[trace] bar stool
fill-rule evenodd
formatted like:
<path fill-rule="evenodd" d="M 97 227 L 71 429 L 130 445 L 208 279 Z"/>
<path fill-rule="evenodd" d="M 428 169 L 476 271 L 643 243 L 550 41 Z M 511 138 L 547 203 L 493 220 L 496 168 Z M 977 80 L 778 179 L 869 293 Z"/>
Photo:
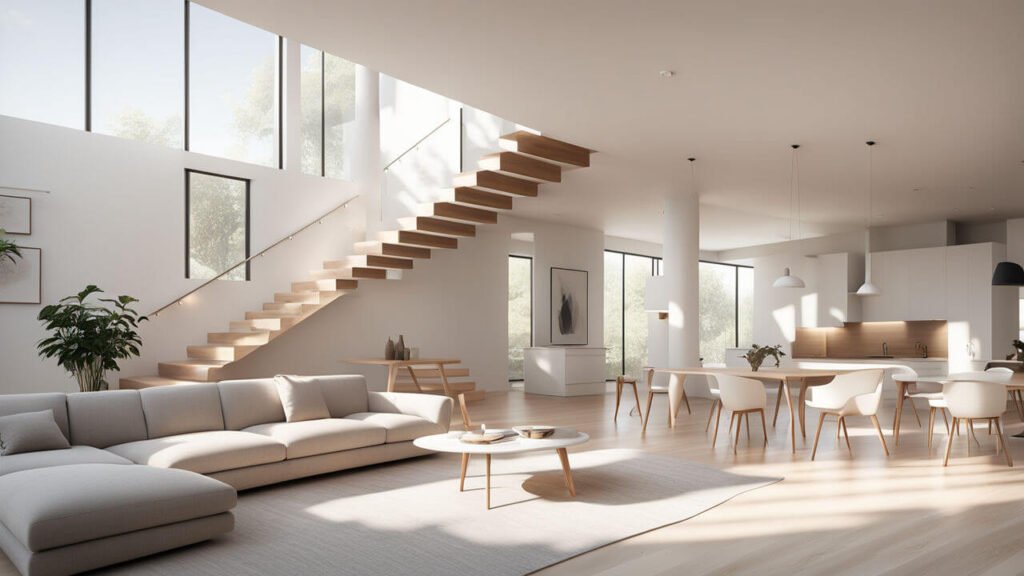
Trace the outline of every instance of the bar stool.
<path fill-rule="evenodd" d="M 643 412 L 641 408 L 638 391 L 637 379 L 635 377 L 624 375 L 619 375 L 616 380 L 616 399 L 615 412 L 613 420 L 617 422 L 617 417 L 621 401 L 621 395 L 625 385 L 630 385 L 632 386 L 636 403 L 636 407 L 642 422 L 643 420 Z"/>

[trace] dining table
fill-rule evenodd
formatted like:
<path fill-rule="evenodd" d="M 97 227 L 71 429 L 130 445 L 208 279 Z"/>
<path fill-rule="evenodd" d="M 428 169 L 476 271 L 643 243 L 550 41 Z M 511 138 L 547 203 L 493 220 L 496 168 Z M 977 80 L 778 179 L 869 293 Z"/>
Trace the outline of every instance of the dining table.
<path fill-rule="evenodd" d="M 923 376 L 912 373 L 899 373 L 892 376 L 893 381 L 897 384 L 897 399 L 893 427 L 894 446 L 899 446 L 900 433 L 903 408 L 906 398 L 907 390 L 911 384 L 924 383 L 946 384 L 955 380 L 954 375 L 935 375 Z M 1024 389 L 1024 372 L 1015 372 L 1008 382 L 995 382 L 1006 386 L 1008 393 L 1015 393 L 1014 402 L 1020 417 L 1024 422 L 1024 404 L 1018 398 L 1019 392 Z M 1024 432 L 1014 436 L 1017 437 L 1024 437 Z"/>
<path fill-rule="evenodd" d="M 798 420 L 801 436 L 806 439 L 805 412 L 807 390 L 811 387 L 826 384 L 839 375 L 851 370 L 809 369 L 787 367 L 763 367 L 755 371 L 748 368 L 708 367 L 686 367 L 684 368 L 654 368 L 648 370 L 648 387 L 653 383 L 654 373 L 669 374 L 670 425 L 675 426 L 675 416 L 685 395 L 684 383 L 687 376 L 704 376 L 727 375 L 756 379 L 764 383 L 776 383 L 779 388 L 779 396 L 776 402 L 776 411 L 773 426 L 778 418 L 779 404 L 784 396 L 790 415 L 791 452 L 796 453 L 796 426 Z M 798 390 L 798 407 L 794 408 L 791 391 L 795 386 Z"/>

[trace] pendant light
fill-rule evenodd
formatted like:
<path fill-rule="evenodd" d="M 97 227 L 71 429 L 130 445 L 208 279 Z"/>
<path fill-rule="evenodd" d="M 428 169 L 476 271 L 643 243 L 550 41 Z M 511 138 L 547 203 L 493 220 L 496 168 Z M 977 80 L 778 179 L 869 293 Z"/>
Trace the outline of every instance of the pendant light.
<path fill-rule="evenodd" d="M 801 145 L 798 144 L 791 145 L 792 151 L 790 193 L 790 218 L 789 241 L 792 243 L 794 237 L 793 233 L 794 217 L 794 198 L 796 199 L 795 203 L 797 207 L 797 212 L 799 209 L 799 199 L 798 166 L 797 151 Z M 778 277 L 773 283 L 773 288 L 804 288 L 806 283 L 799 277 L 791 274 L 790 268 L 786 267 L 782 276 Z M 797 230 L 799 230 L 799 216 L 797 216 Z M 797 240 L 799 243 L 799 231 Z"/>
<path fill-rule="evenodd" d="M 1024 269 L 1021 265 L 1011 261 L 1003 261 L 998 263 L 994 271 L 992 281 L 992 286 L 1024 286 Z"/>
<path fill-rule="evenodd" d="M 868 176 L 867 213 L 865 231 L 865 282 L 856 290 L 856 295 L 861 296 L 875 296 L 880 295 L 880 291 L 871 281 L 871 258 L 870 233 L 872 221 L 873 195 L 873 158 L 872 151 L 876 141 L 867 141 L 868 151 Z"/>

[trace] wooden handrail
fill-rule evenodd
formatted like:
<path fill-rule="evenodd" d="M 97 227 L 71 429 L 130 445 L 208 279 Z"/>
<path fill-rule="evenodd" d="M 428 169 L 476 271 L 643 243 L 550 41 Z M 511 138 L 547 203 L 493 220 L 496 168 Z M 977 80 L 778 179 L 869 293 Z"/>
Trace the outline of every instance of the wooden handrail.
<path fill-rule="evenodd" d="M 321 223 L 324 218 L 345 207 L 360 196 L 356 195 L 331 209 L 284 237 L 271 244 L 259 252 L 248 257 L 204 282 L 191 290 L 152 312 L 148 315 L 155 317 L 161 312 L 177 304 L 182 303 L 184 299 L 220 279 L 232 271 L 240 267 L 265 254 L 276 247 L 293 238 L 316 224 Z"/>

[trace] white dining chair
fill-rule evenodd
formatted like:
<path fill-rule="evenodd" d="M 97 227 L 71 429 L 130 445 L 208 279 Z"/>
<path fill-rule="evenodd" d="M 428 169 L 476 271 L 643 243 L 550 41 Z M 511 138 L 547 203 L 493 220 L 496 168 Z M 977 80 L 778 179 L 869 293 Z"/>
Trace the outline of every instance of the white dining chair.
<path fill-rule="evenodd" d="M 645 412 L 641 415 L 643 420 L 642 433 L 646 432 L 648 422 L 650 418 L 653 399 L 655 395 L 665 395 L 667 398 L 671 387 L 664 385 L 658 385 L 654 384 L 655 368 L 651 367 L 645 367 L 641 370 L 647 375 L 648 393 Z M 685 381 L 682 377 L 680 382 L 682 397 L 681 398 L 687 409 L 688 414 L 692 414 L 684 385 Z M 669 399 L 668 403 L 669 425 L 671 427 L 673 421 L 677 415 L 672 413 L 671 402 Z"/>
<path fill-rule="evenodd" d="M 740 433 L 744 420 L 746 421 L 748 442 L 750 441 L 750 430 L 749 417 L 751 413 L 760 413 L 765 447 L 768 443 L 765 412 L 767 404 L 767 399 L 764 386 L 759 380 L 728 375 L 716 375 L 710 378 L 716 381 L 719 392 L 719 398 L 717 406 L 716 428 L 713 435 L 712 449 L 716 444 L 722 409 L 731 411 L 730 428 L 731 433 L 733 423 L 736 427 L 736 436 L 733 445 L 734 454 L 736 454 Z"/>
<path fill-rule="evenodd" d="M 809 392 L 811 397 L 806 400 L 806 406 L 819 410 L 819 418 L 811 460 L 815 459 L 822 427 L 826 416 L 833 415 L 837 417 L 837 426 L 842 428 L 848 450 L 852 453 L 846 422 L 848 416 L 868 416 L 872 421 L 887 457 L 889 453 L 877 416 L 877 411 L 881 400 L 883 369 L 869 369 L 838 375 L 828 384 L 812 388 Z"/>
<path fill-rule="evenodd" d="M 721 394 L 718 382 L 717 377 L 708 375 L 707 380 L 709 388 L 709 392 L 713 400 L 710 409 L 705 429 L 706 433 L 710 426 L 712 420 L 715 414 L 716 408 L 721 404 Z"/>
<path fill-rule="evenodd" d="M 1007 368 L 996 367 L 981 371 L 971 371 L 949 374 L 949 380 L 997 382 L 1002 383 L 1008 382 L 1013 375 L 1013 371 Z M 928 400 L 929 411 L 928 450 L 932 448 L 933 442 L 935 414 L 941 410 L 945 421 L 947 434 L 953 434 L 946 419 L 948 411 L 948 406 L 942 390 L 922 396 Z M 971 439 L 980 447 L 980 443 L 977 439 L 972 426 L 968 426 L 968 433 Z M 958 422 L 952 429 L 956 435 L 960 435 L 960 427 Z M 991 434 L 991 420 L 988 427 Z"/>
<path fill-rule="evenodd" d="M 974 380 L 954 380 L 943 385 L 944 401 L 953 419 L 952 425 L 955 429 L 961 421 L 965 419 L 969 430 L 973 430 L 973 420 L 987 420 L 994 425 L 997 437 L 997 455 L 1002 448 L 1008 466 L 1013 467 L 1012 459 L 1006 447 L 1001 418 L 1006 409 L 1006 386 L 1002 383 L 985 378 Z M 954 436 L 950 433 L 948 437 L 943 466 L 948 466 Z M 968 454 L 970 454 L 971 438 L 968 438 Z"/>

